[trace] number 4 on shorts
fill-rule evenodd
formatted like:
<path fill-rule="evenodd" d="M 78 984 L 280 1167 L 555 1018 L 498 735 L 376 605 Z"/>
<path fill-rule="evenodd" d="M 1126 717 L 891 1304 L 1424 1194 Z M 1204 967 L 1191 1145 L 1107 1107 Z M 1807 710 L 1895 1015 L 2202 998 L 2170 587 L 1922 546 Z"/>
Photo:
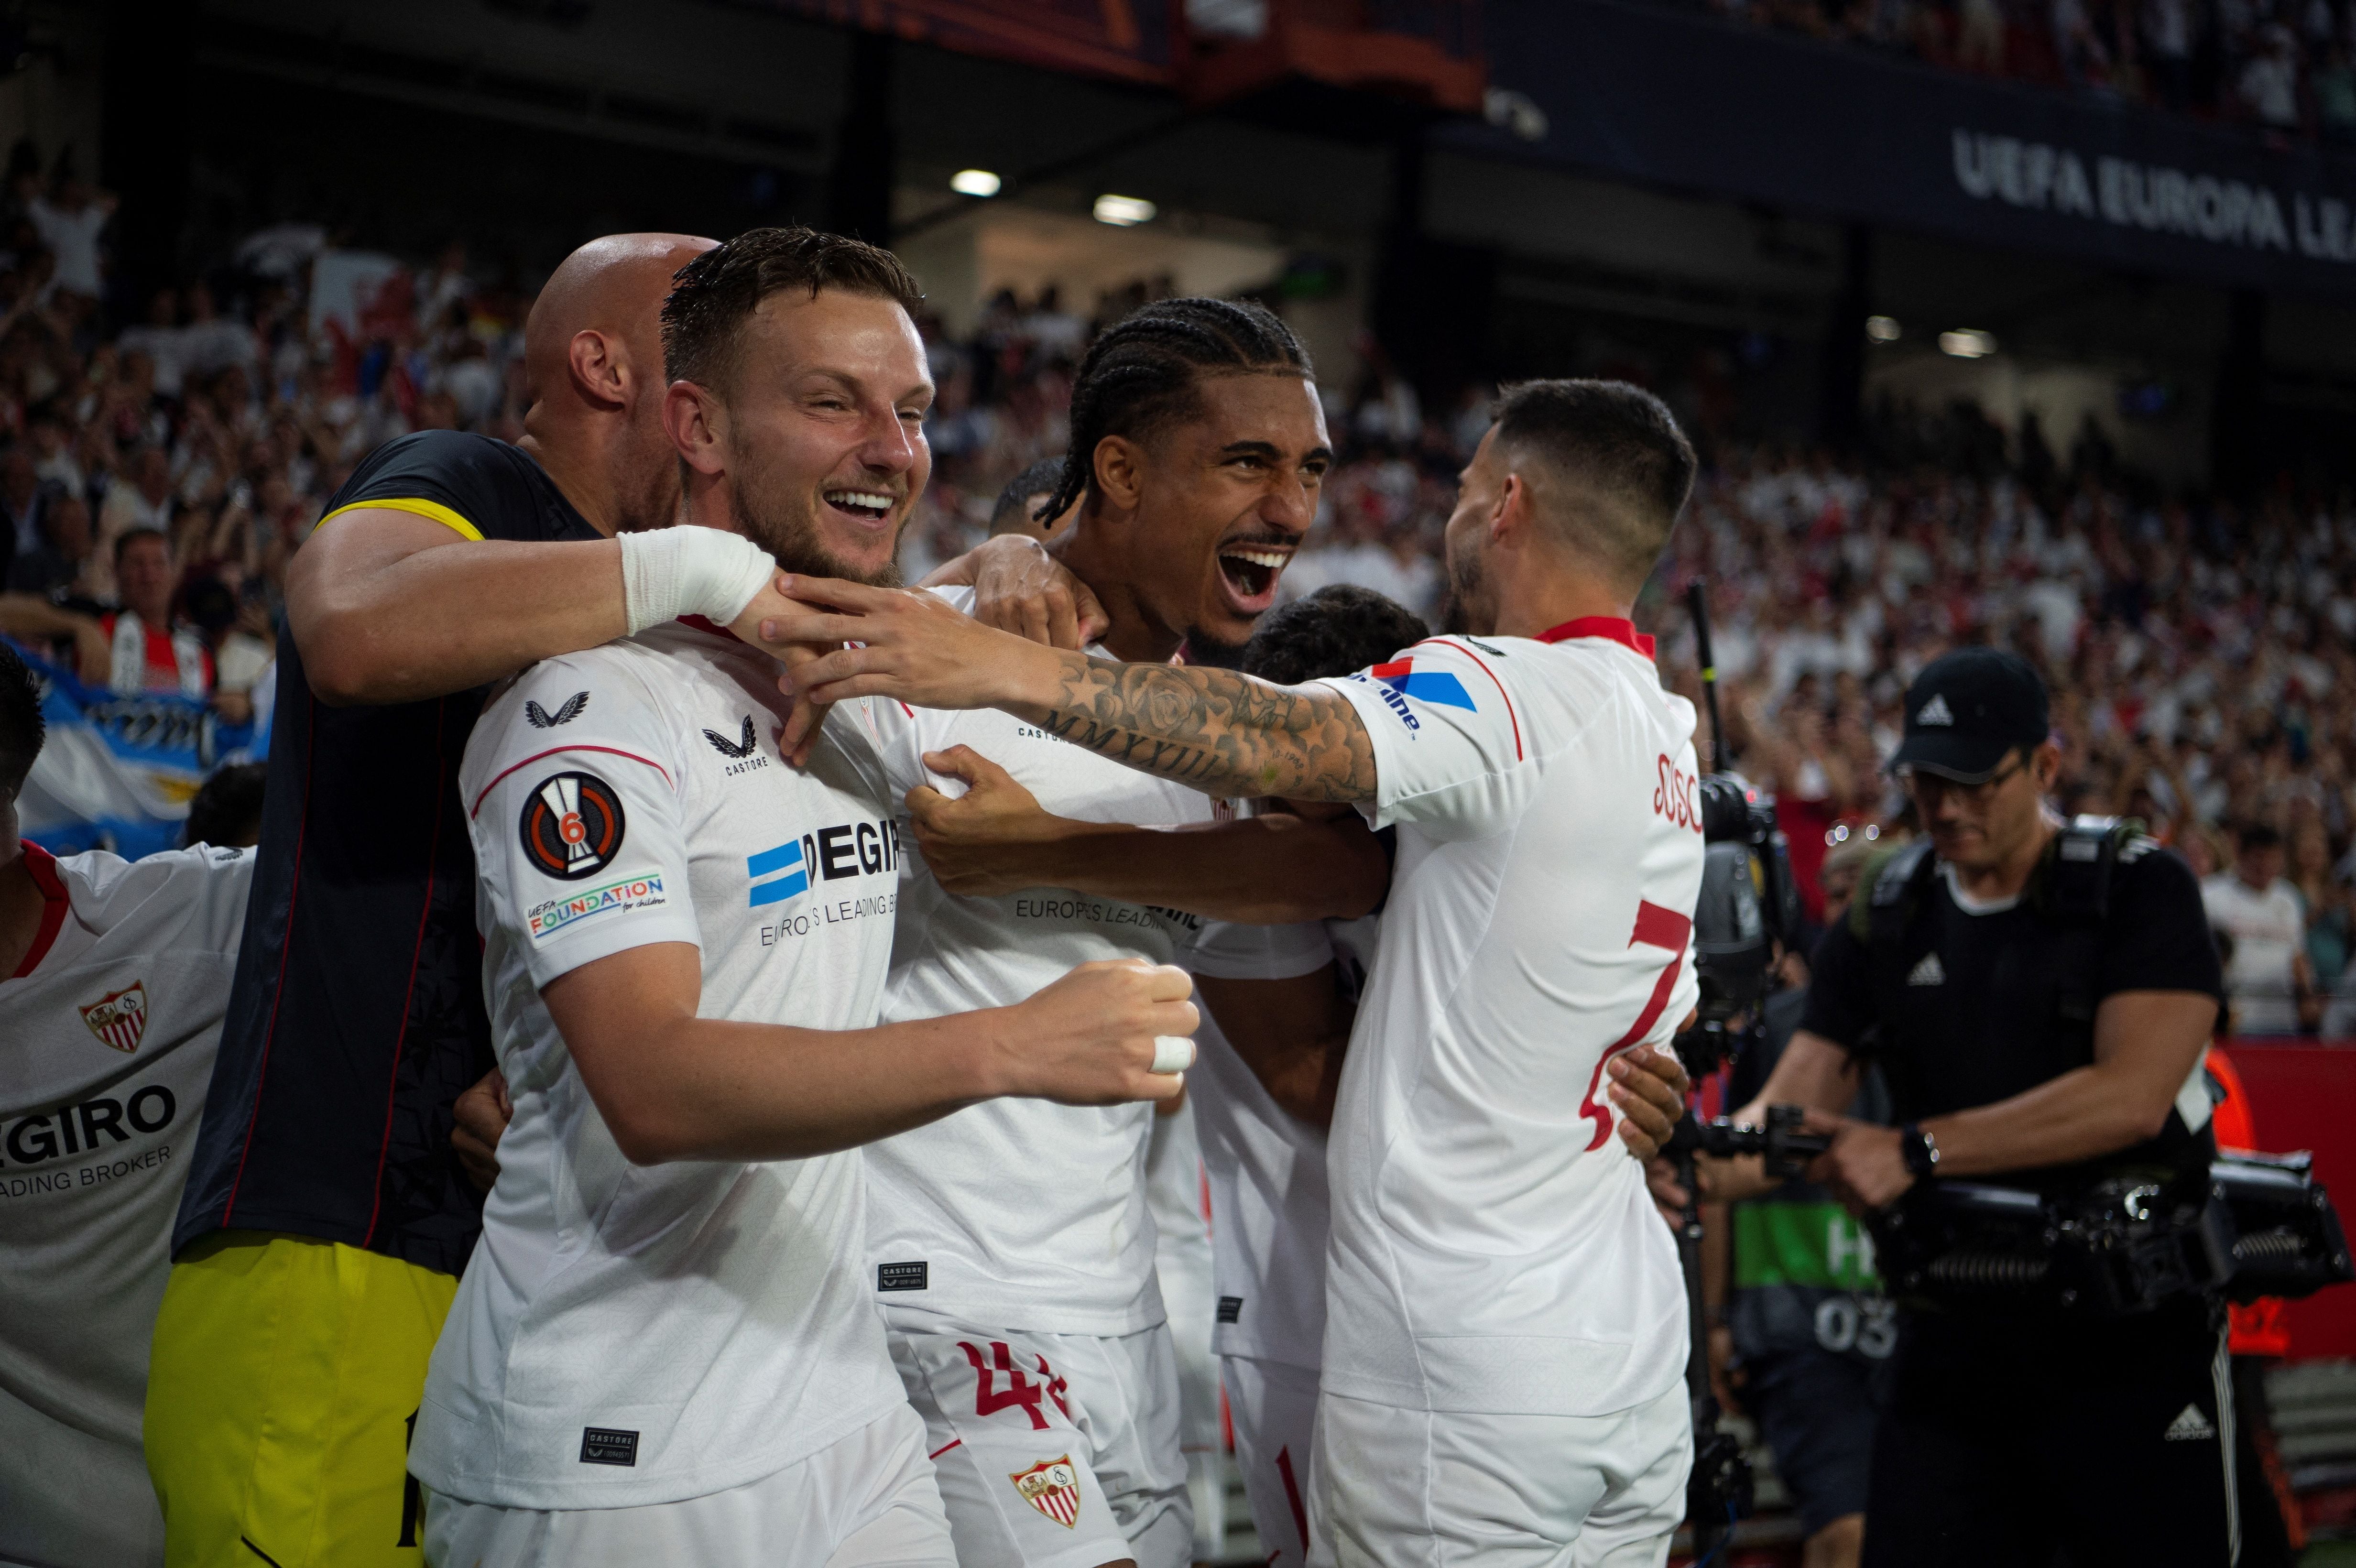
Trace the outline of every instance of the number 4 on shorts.
<path fill-rule="evenodd" d="M 1014 1365 L 1009 1346 L 1003 1341 L 991 1342 L 991 1360 L 986 1361 L 981 1351 L 972 1344 L 960 1341 L 958 1347 L 977 1372 L 976 1414 L 986 1418 L 1011 1407 L 1020 1407 L 1030 1418 L 1033 1430 L 1044 1430 L 1050 1425 L 1039 1408 L 1043 1394 L 1053 1399 L 1057 1409 L 1069 1420 L 1066 1381 L 1052 1371 L 1043 1355 L 1035 1358 L 1040 1382 L 1030 1381 L 1023 1370 Z M 1005 1376 L 1008 1386 L 1001 1392 L 995 1385 L 995 1376 Z"/>

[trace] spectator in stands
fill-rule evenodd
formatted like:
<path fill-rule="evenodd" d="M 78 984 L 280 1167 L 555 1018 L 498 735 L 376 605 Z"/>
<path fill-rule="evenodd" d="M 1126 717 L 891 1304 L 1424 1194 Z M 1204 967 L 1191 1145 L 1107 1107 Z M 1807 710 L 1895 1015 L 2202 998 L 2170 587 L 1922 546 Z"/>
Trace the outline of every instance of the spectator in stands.
<path fill-rule="evenodd" d="M 2299 123 L 2298 74 L 2296 44 L 2287 27 L 2270 23 L 2263 31 L 2260 47 L 2243 66 L 2235 83 L 2242 111 L 2255 121 L 2276 130 L 2296 129 Z"/>
<path fill-rule="evenodd" d="M 53 287 L 96 302 L 103 293 L 103 275 L 98 239 L 116 208 L 117 199 L 112 193 L 93 189 L 77 174 L 70 148 L 59 157 L 49 196 L 35 196 L 26 204 L 26 213 L 55 261 Z"/>
<path fill-rule="evenodd" d="M 61 490 L 39 508 L 39 539 L 31 549 L 18 549 L 8 571 L 5 586 L 9 592 L 32 595 L 58 602 L 90 598 L 86 574 L 92 546 L 89 507 L 80 495 Z"/>
<path fill-rule="evenodd" d="M 2315 1027 L 2320 1016 L 2305 947 L 2305 932 L 2298 893 L 2283 876 L 2284 857 L 2280 833 L 2267 823 L 2252 821 L 2239 827 L 2233 870 L 2211 877 L 2201 885 L 2210 923 L 2233 941 L 2226 979 L 2233 1033 L 2252 1036 L 2287 1036 Z"/>
<path fill-rule="evenodd" d="M 169 691 L 198 697 L 209 696 L 215 680 L 212 656 L 196 629 L 176 621 L 171 610 L 175 583 L 169 540 L 159 529 L 135 528 L 119 537 L 112 550 L 122 604 L 100 617 L 99 628 L 111 648 L 110 686 L 119 692 Z"/>

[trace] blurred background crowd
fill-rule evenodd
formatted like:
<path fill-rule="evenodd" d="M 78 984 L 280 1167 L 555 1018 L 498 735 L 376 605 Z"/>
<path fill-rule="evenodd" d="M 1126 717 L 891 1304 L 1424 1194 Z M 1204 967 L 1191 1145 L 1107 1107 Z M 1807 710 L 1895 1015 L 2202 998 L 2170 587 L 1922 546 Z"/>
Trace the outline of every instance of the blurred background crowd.
<path fill-rule="evenodd" d="M 1671 683 L 1699 696 L 1682 587 L 1697 574 L 1709 581 L 1727 734 L 1740 766 L 1774 792 L 1812 918 L 1828 851 L 1905 829 L 1903 798 L 1880 766 L 1899 738 L 1904 685 L 1932 656 L 1960 643 L 1990 641 L 2029 655 L 2054 681 L 2064 810 L 2140 816 L 2210 880 L 2212 915 L 2231 949 L 2240 1032 L 2356 1034 L 2356 496 L 2276 489 L 2253 505 L 2163 490 L 2132 474 L 2091 433 L 2058 457 L 2029 421 L 2014 441 L 1968 411 L 1880 406 L 1859 456 L 1742 445 L 1688 390 L 1669 387 L 1707 461 L 1679 540 L 1638 609 Z M 401 263 L 348 263 L 323 228 L 286 223 L 251 236 L 217 267 L 134 303 L 110 299 L 102 272 L 111 197 L 18 149 L 0 230 L 0 629 L 49 651 L 91 685 L 204 695 L 231 719 L 266 718 L 284 567 L 349 469 L 379 443 L 423 427 L 519 435 L 525 285 L 476 277 L 463 241 Z M 1031 463 L 1063 453 L 1071 370 L 1096 328 L 1173 286 L 1163 278 L 1106 293 L 1090 307 L 1001 293 L 962 339 L 932 331 L 935 478 L 903 549 L 909 581 L 986 536 L 999 490 Z M 1340 581 L 1381 590 L 1440 626 L 1450 613 L 1440 539 L 1458 471 L 1486 425 L 1487 386 L 1429 409 L 1369 342 L 1356 382 L 1323 389 L 1341 460 L 1309 540 L 1284 579 L 1288 597 Z"/>
<path fill-rule="evenodd" d="M 2124 103 L 2149 104 L 2210 120 L 2242 123 L 2277 136 L 2311 135 L 2340 145 L 2356 144 L 2356 37 L 2346 0 L 1711 0 L 1714 8 L 1737 19 L 1908 54 L 1942 67 L 2061 88 Z"/>

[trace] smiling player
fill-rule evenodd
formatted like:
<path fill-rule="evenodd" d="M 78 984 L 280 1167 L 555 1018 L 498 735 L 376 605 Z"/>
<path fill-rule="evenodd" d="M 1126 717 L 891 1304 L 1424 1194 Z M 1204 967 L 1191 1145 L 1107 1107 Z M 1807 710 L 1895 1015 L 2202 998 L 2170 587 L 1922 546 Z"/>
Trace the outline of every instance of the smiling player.
<path fill-rule="evenodd" d="M 1059 972 L 991 1012 L 877 1027 L 898 879 L 888 799 L 867 715 L 848 708 L 824 723 L 806 770 L 787 767 L 775 744 L 785 712 L 768 656 L 697 616 L 531 667 L 489 704 L 466 747 L 461 799 L 478 866 L 487 1001 L 514 1109 L 483 1228 L 432 1361 L 412 1462 L 426 1488 L 425 1552 L 440 1563 L 941 1564 L 953 1562 L 922 1425 L 905 1405 L 859 1270 L 862 1172 L 854 1147 L 997 1094 L 1038 1094 L 1097 1105 L 1174 1093 L 1179 1081 L 1152 1072 L 1156 1037 L 1192 1031 L 1183 975 L 1131 964 Z M 666 425 L 684 462 L 689 522 L 744 535 L 780 560 L 883 581 L 929 464 L 921 422 L 933 390 L 912 319 L 916 285 L 887 252 L 805 229 L 744 234 L 684 267 L 665 312 Z"/>
<path fill-rule="evenodd" d="M 1082 1568 L 1130 1559 L 1158 1568 L 1186 1563 L 1192 1543 L 1172 1345 L 1158 1285 L 1142 1172 L 1151 1116 L 1143 1105 L 1087 1110 L 1008 1102 L 978 1107 L 870 1147 L 870 1259 L 903 1381 L 928 1426 L 961 1562 L 969 1568 Z M 1111 623 L 1096 653 L 1124 660 L 1231 662 L 1272 600 L 1279 574 L 1310 525 L 1331 453 L 1306 355 L 1283 324 L 1258 306 L 1195 297 L 1148 306 L 1101 335 L 1084 359 L 1073 394 L 1073 452 L 1043 515 L 1080 512 L 1047 548 L 1099 599 Z M 991 897 L 954 897 L 912 857 L 884 1017 L 909 1021 L 1014 1001 L 1077 962 L 1123 957 L 1171 963 L 1198 923 L 1173 911 L 1044 886 Z M 991 758 L 1060 816 L 1173 827 L 1210 821 L 1213 804 L 1195 792 L 1122 769 L 997 713 L 946 713 L 880 704 L 894 784 L 919 798 Z M 1379 889 L 1352 869 L 1382 855 L 1355 822 L 1258 843 L 1258 870 L 1283 867 L 1304 900 L 1334 882 Z"/>

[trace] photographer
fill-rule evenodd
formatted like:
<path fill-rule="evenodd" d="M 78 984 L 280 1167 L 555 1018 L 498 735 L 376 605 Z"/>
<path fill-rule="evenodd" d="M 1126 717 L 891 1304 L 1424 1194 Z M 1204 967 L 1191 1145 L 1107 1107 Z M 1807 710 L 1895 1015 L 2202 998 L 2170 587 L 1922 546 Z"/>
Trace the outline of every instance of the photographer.
<path fill-rule="evenodd" d="M 2198 1064 L 2218 1015 L 2222 980 L 2195 880 L 2183 862 L 2140 837 L 2103 845 L 2108 891 L 2091 913 L 2063 894 L 2081 886 L 2061 864 L 2063 827 L 2044 806 L 2059 768 L 2042 680 L 2017 656 L 1976 647 L 1947 654 L 1926 668 L 1907 693 L 1905 735 L 1891 765 L 1919 810 L 1928 845 L 1900 851 L 1865 879 L 1852 908 L 1818 945 L 1804 1019 L 1743 1122 L 1778 1103 L 1807 1105 L 1833 1142 L 1809 1171 L 1858 1213 L 1888 1210 L 1923 1184 L 1963 1177 L 2058 1195 L 2129 1170 L 2171 1190 L 2201 1178 L 2213 1147 Z M 1902 1309 L 1891 1403 L 1875 1439 L 1864 1562 L 1912 1567 L 2048 1562 L 2058 1543 L 2078 1563 L 2227 1564 L 2233 1555 L 2231 1413 L 2222 1402 L 2222 1308 L 2187 1290 L 2148 1310 L 2106 1317 L 2025 1305 Z M 1901 1125 L 1879 1126 L 1843 1119 L 1869 1061 L 1883 1069 Z M 1758 1189 L 1739 1168 L 1719 1168 L 1718 1197 Z"/>

